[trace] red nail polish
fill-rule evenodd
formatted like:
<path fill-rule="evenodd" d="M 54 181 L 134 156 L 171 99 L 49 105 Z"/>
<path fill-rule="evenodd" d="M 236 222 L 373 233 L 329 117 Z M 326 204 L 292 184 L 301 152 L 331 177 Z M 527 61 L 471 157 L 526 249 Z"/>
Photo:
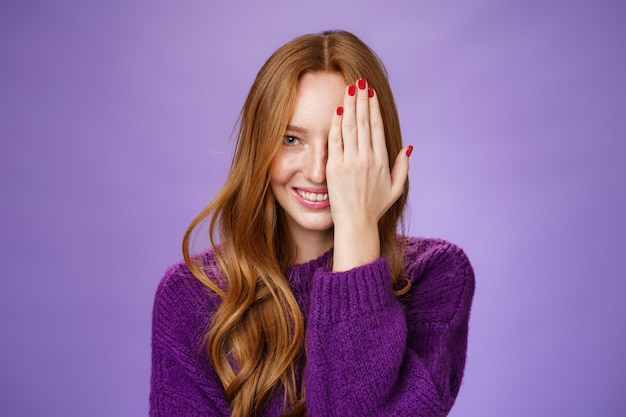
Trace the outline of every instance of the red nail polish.
<path fill-rule="evenodd" d="M 349 96 L 354 96 L 356 92 L 356 88 L 354 84 L 353 84 L 348 87 L 348 92 Z"/>
<path fill-rule="evenodd" d="M 411 154 L 413 150 L 413 146 L 411 145 L 409 145 L 406 151 L 406 156 L 409 157 L 410 157 Z"/>
<path fill-rule="evenodd" d="M 368 90 L 368 95 L 370 98 L 374 97 L 374 89 L 371 87 L 369 87 Z"/>
<path fill-rule="evenodd" d="M 366 82 L 365 78 L 361 78 L 357 81 L 359 89 L 364 90 L 366 86 Z"/>
<path fill-rule="evenodd" d="M 344 107 L 341 106 L 337 107 L 336 112 L 338 116 L 341 116 L 343 113 L 343 108 Z"/>

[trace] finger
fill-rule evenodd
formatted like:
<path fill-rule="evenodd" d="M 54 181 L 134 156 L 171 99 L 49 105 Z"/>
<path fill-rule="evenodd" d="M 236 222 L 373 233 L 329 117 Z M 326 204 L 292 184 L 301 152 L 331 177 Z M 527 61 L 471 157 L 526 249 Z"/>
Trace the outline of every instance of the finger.
<path fill-rule="evenodd" d="M 344 155 L 354 155 L 357 151 L 357 129 L 355 113 L 356 97 L 357 90 L 356 85 L 352 84 L 347 87 L 344 95 L 343 112 L 341 129 L 341 133 L 343 141 L 343 147 Z"/>
<path fill-rule="evenodd" d="M 396 158 L 391 173 L 391 192 L 394 202 L 402 195 L 406 181 L 408 177 L 409 163 L 409 157 L 413 148 L 412 146 L 407 146 L 402 149 Z"/>
<path fill-rule="evenodd" d="M 360 78 L 357 82 L 356 107 L 356 121 L 358 132 L 358 149 L 360 154 L 366 152 L 371 152 L 372 148 L 370 130 L 370 114 L 368 90 L 366 81 L 364 78 Z"/>
<path fill-rule="evenodd" d="M 368 89 L 369 103 L 370 125 L 372 148 L 376 156 L 384 160 L 388 160 L 388 153 L 386 143 L 384 128 L 384 124 L 380 110 L 378 96 L 373 88 L 369 87 Z"/>
<path fill-rule="evenodd" d="M 337 107 L 333 116 L 331 120 L 331 124 L 329 129 L 328 140 L 328 160 L 341 160 L 343 156 L 342 122 L 342 116 L 345 109 L 341 106 Z"/>

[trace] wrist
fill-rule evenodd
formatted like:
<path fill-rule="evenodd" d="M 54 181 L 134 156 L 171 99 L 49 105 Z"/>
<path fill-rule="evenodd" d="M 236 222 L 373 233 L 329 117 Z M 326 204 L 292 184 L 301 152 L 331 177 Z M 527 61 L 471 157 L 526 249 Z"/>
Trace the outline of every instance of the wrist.
<path fill-rule="evenodd" d="M 380 257 L 380 240 L 377 225 L 375 228 L 369 227 L 335 227 L 334 234 L 333 265 L 333 272 L 339 272 L 346 271 L 372 262 Z"/>

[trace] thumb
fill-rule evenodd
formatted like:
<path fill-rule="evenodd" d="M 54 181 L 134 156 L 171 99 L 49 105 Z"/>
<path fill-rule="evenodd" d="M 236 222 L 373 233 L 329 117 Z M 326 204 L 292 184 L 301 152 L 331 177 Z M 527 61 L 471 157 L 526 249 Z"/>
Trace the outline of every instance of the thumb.
<path fill-rule="evenodd" d="M 397 156 L 391 171 L 391 189 L 394 201 L 398 199 L 402 193 L 408 176 L 409 164 L 409 157 L 413 150 L 413 146 L 409 145 L 401 150 Z"/>

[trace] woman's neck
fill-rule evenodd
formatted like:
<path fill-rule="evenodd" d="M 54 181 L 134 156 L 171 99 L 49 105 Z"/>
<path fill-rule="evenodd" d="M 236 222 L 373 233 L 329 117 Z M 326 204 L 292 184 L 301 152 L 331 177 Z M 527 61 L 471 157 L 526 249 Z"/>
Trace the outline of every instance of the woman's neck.
<path fill-rule="evenodd" d="M 309 231 L 308 233 L 292 233 L 292 240 L 295 246 L 295 252 L 296 256 L 295 263 L 300 264 L 305 263 L 318 258 L 321 256 L 333 247 L 333 233 L 331 229 L 330 231 L 315 233 Z"/>

